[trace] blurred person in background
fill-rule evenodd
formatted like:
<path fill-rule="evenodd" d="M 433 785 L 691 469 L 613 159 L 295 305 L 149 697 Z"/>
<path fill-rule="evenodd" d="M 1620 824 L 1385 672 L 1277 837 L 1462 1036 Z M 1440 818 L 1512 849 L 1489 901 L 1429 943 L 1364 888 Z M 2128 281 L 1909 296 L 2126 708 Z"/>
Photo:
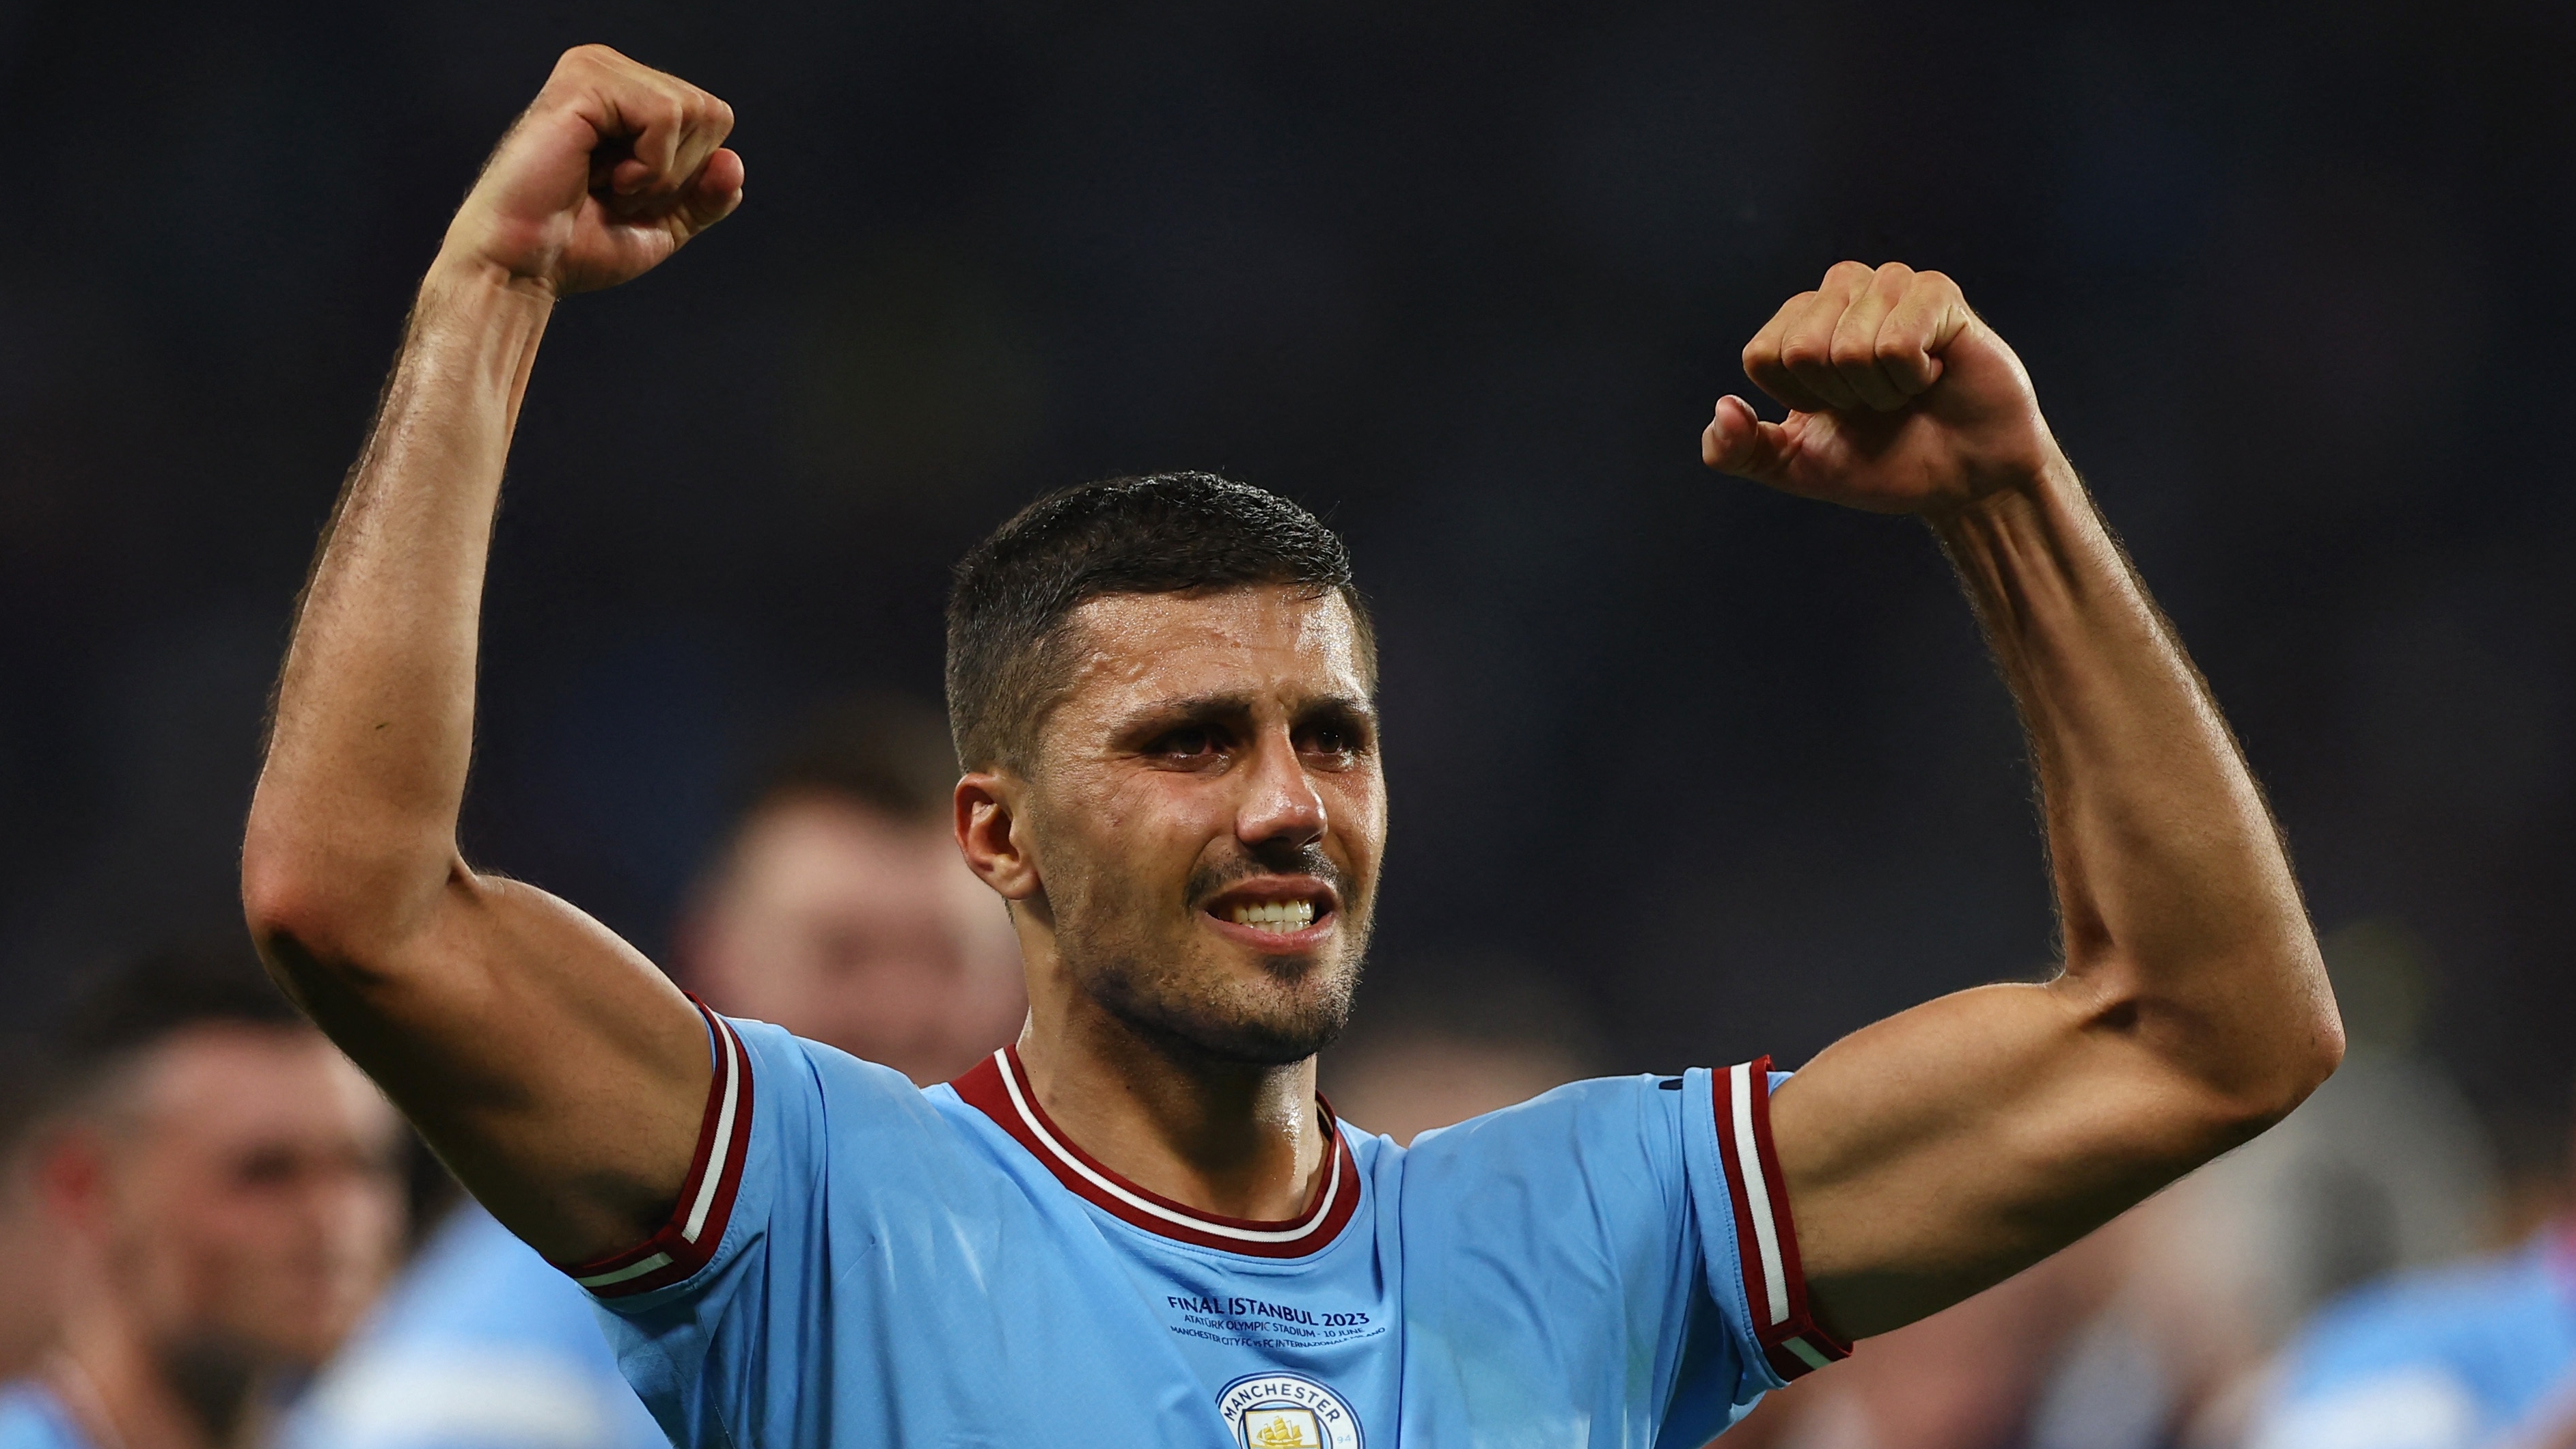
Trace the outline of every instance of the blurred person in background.
<path fill-rule="evenodd" d="M 1465 971 L 1445 973 L 1433 967 L 1399 974 L 1381 970 L 1367 988 L 1369 1009 L 1321 1061 L 1321 1082 L 1338 1115 L 1409 1148 L 1421 1134 L 1524 1101 L 1597 1072 L 1605 1053 L 1589 1015 L 1550 981 L 1516 962 L 1475 962 Z"/>
<path fill-rule="evenodd" d="M 2576 1218 L 2563 1218 L 2511 1251 L 2438 1270 L 2405 1275 L 2367 1287 L 2328 1307 L 2285 1352 L 2245 1442 L 2249 1449 L 2560 1449 L 2576 1443 Z"/>
<path fill-rule="evenodd" d="M 2563 1216 L 2511 1251 L 2436 1270 L 2407 1274 L 2363 1288 L 2331 1305 L 2284 1352 L 2244 1441 L 2250 1449 L 2556 1449 L 2576 1443 L 2576 1217 Z"/>
<path fill-rule="evenodd" d="M 2117 1269 L 2098 1248 L 2104 1238 L 2123 1232 L 2124 1217 L 2051 1259 L 1926 1319 L 1872 1340 L 1869 1350 L 1799 1381 L 1769 1398 L 1724 1436 L 1725 1449 L 2004 1449 L 2025 1444 L 2031 1408 L 2072 1331 L 2107 1299 Z"/>
<path fill-rule="evenodd" d="M 1023 974 L 1009 918 L 957 857 L 949 815 L 959 770 L 944 713 L 899 697 L 876 695 L 844 701 L 809 714 L 764 775 L 755 800 L 696 892 L 675 933 L 674 965 L 681 982 L 723 1013 L 776 1023 L 929 1085 L 959 1076 L 1017 1033 L 1027 1011 Z"/>
<path fill-rule="evenodd" d="M 2386 1274 L 2452 1261 L 2477 1250 L 2493 1222 L 2500 1177 L 2490 1138 L 2452 1077 L 2420 1048 L 2432 984 L 2415 939 L 2396 923 L 2368 919 L 2330 932 L 2322 945 L 2346 1022 L 2349 1050 L 2343 1069 L 2271 1133 L 2220 1160 L 2139 1209 L 2097 1248 L 2115 1273 L 2110 1296 L 2065 1347 L 2033 1412 L 2032 1449 L 2140 1449 L 2151 1445 L 2234 1446 L 2244 1442 L 2269 1364 L 2305 1318 L 2354 1286 Z"/>
<path fill-rule="evenodd" d="M 340 1344 L 380 1289 L 397 1256 L 403 1223 L 398 1120 L 380 1095 L 265 979 L 245 942 L 157 952 L 105 978 L 75 1006 L 64 1045 L 62 1079 L 28 1146 L 28 1169 L 56 1251 L 59 1314 L 48 1351 L 29 1375 L 0 1392 L 0 1449 L 216 1449 L 260 1441 L 281 1405 Z"/>
<path fill-rule="evenodd" d="M 2507 1250 L 2448 1266 L 2402 1272 L 2337 1298 L 2298 1332 L 2263 1383 L 2243 1443 L 2250 1449 L 2565 1449 L 2576 1444 L 2576 1215 L 2562 1200 L 2549 1220 Z M 2391 1153 L 2410 1152 L 2412 1143 L 2389 1143 Z"/>
<path fill-rule="evenodd" d="M 1021 967 L 1007 918 L 958 859 L 947 821 L 956 762 L 943 715 L 906 698 L 872 695 L 837 702 L 806 714 L 761 771 L 740 816 L 694 890 L 675 932 L 674 968 L 682 983 L 721 1011 L 768 1021 L 899 1070 L 925 1086 L 961 1074 L 1012 1036 L 1026 1013 Z M 668 1442 L 620 1372 L 588 1296 L 471 1201 L 458 1206 L 284 1435 L 300 1449 L 662 1449 Z"/>

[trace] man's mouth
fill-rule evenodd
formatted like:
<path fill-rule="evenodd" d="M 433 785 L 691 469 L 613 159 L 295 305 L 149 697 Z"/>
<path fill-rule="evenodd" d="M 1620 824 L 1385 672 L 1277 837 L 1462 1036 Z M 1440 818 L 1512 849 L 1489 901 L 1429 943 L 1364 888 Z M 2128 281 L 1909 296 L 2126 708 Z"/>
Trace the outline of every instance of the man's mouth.
<path fill-rule="evenodd" d="M 1316 904 L 1310 900 L 1266 902 L 1236 902 L 1231 909 L 1228 917 L 1235 923 L 1273 934 L 1289 934 L 1311 927 L 1317 916 Z"/>
<path fill-rule="evenodd" d="M 1240 882 L 1206 903 L 1205 914 L 1236 939 L 1250 945 L 1274 943 L 1277 949 L 1302 950 L 1315 945 L 1335 927 L 1340 899 L 1331 882 L 1313 875 L 1268 876 Z"/>

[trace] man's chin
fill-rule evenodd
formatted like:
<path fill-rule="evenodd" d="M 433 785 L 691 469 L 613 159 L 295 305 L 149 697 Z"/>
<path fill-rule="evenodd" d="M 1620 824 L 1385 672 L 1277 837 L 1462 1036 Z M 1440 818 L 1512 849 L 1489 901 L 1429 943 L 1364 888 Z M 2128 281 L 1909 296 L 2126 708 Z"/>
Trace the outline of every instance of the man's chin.
<path fill-rule="evenodd" d="M 1120 994 L 1104 997 L 1103 1004 L 1146 1036 L 1165 1042 L 1185 1054 L 1230 1065 L 1288 1066 L 1312 1057 L 1339 1037 L 1350 1021 L 1351 985 L 1347 977 L 1329 981 L 1320 978 L 1321 964 L 1309 962 L 1302 972 L 1281 969 L 1286 958 L 1272 958 L 1260 968 L 1266 978 L 1241 996 L 1228 991 L 1213 999 L 1184 1000 Z"/>
<path fill-rule="evenodd" d="M 1299 952 L 1252 949 L 1213 930 L 1182 931 L 1156 942 L 1088 940 L 1059 922 L 1058 950 L 1083 994 L 1142 1038 L 1174 1056 L 1217 1065 L 1272 1067 L 1304 1062 L 1338 1037 L 1347 1024 L 1361 965 L 1357 948 L 1366 939 L 1364 916 L 1355 937 L 1346 922 L 1317 943 L 1318 949 Z"/>
<path fill-rule="evenodd" d="M 1338 1038 L 1345 1023 L 1284 1025 L 1269 1023 L 1186 1023 L 1166 1028 L 1165 1035 L 1176 1039 L 1200 1059 L 1231 1065 L 1259 1067 L 1291 1066 L 1311 1058 Z"/>

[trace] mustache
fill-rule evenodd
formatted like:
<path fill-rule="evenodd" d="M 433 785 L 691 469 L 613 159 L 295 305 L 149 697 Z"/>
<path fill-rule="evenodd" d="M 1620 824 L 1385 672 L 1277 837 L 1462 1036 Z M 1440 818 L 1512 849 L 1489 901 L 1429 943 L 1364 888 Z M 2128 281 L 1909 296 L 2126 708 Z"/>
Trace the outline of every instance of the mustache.
<path fill-rule="evenodd" d="M 1350 875 L 1329 858 L 1318 843 L 1290 844 L 1252 848 L 1231 859 L 1204 863 L 1193 870 L 1186 884 L 1187 899 L 1196 907 L 1245 880 L 1274 875 L 1293 874 L 1310 875 L 1326 882 L 1345 906 L 1352 904 L 1354 893 Z"/>

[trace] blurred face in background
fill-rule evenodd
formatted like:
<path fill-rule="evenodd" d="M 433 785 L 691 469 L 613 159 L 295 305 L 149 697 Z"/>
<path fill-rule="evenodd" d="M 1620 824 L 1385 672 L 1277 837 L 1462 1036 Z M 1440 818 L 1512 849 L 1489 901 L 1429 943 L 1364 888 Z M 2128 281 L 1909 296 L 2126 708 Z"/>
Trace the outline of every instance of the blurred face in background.
<path fill-rule="evenodd" d="M 68 1308 L 112 1311 L 173 1370 L 193 1367 L 216 1375 L 317 1366 L 336 1348 L 381 1287 L 398 1253 L 403 1214 L 395 1115 L 369 1082 L 318 1033 L 305 1028 L 212 1023 L 183 1029 L 148 1048 L 86 1109 L 58 1129 L 39 1163 L 42 1189 L 72 1257 Z"/>
<path fill-rule="evenodd" d="M 753 811 L 680 933 L 680 961 L 689 983 L 719 1011 L 775 1023 L 928 1084 L 959 1076 L 1017 1033 L 1026 1011 L 1020 958 L 1005 911 L 961 863 L 945 820 L 905 821 L 844 796 L 809 790 L 774 799 Z"/>
<path fill-rule="evenodd" d="M 1327 1063 L 1324 1087 L 1341 1119 L 1409 1147 L 1418 1134 L 1523 1102 L 1584 1075 L 1573 1052 L 1545 1040 L 1478 1040 L 1432 1032 L 1399 1033 Z"/>

